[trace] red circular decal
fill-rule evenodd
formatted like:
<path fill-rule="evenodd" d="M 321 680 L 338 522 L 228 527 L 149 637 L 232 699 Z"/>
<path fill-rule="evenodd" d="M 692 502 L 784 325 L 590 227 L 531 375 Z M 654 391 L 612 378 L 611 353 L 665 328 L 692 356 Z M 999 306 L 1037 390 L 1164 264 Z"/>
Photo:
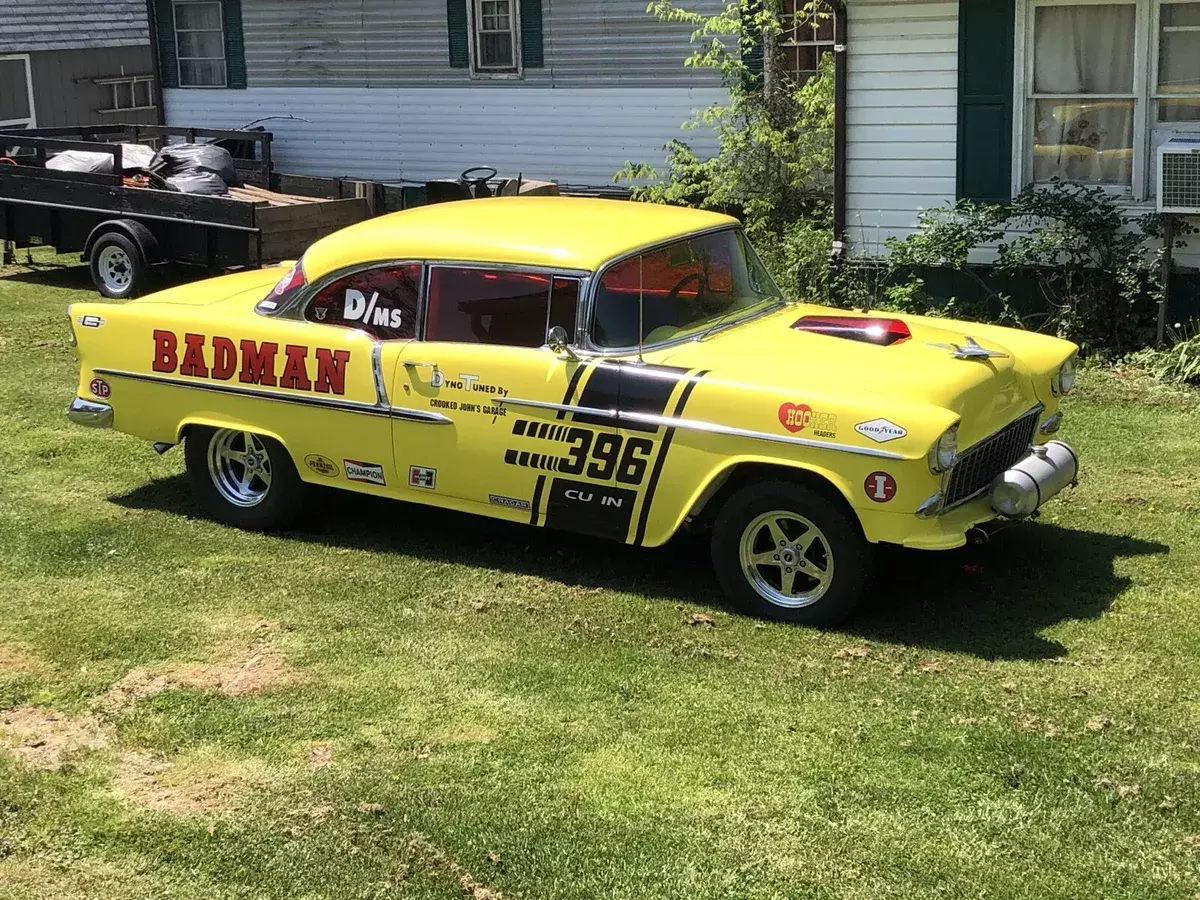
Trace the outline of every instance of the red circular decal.
<path fill-rule="evenodd" d="M 865 482 L 864 486 L 867 496 L 872 500 L 879 503 L 886 503 L 893 499 L 897 490 L 896 482 L 890 474 L 880 471 L 870 473 Z"/>
<path fill-rule="evenodd" d="M 787 403 L 779 406 L 778 417 L 781 425 L 791 433 L 796 433 L 801 431 L 811 423 L 813 414 L 811 407 L 805 404 L 798 405 L 793 403 Z"/>
<path fill-rule="evenodd" d="M 94 396 L 101 398 L 108 398 L 111 392 L 110 385 L 103 379 L 99 378 L 95 378 L 90 381 L 89 389 Z"/>

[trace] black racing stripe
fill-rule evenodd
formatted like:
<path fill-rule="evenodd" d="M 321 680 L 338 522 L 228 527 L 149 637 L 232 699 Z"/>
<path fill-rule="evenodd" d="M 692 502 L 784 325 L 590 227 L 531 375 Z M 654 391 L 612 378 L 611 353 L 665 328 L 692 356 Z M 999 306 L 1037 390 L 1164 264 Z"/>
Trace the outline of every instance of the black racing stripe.
<path fill-rule="evenodd" d="M 688 370 L 680 367 L 656 365 L 623 365 L 621 374 L 619 406 L 621 413 L 643 413 L 653 415 L 664 415 L 671 397 L 682 380 L 686 378 Z M 633 431 L 656 432 L 659 426 L 627 421 L 622 423 L 622 428 Z"/>
<path fill-rule="evenodd" d="M 576 405 L 590 409 L 603 410 L 618 410 L 623 370 L 628 367 L 620 364 L 604 364 L 595 366 L 581 392 Z M 613 424 L 610 417 L 574 412 L 571 420 L 576 423 L 611 429 Z"/>
<path fill-rule="evenodd" d="M 514 423 L 512 434 L 519 436 L 524 435 L 527 422 L 523 419 L 517 419 Z"/>
<path fill-rule="evenodd" d="M 546 479 L 546 475 L 539 475 L 537 479 L 534 492 L 531 503 L 531 513 L 530 524 L 537 526 L 539 521 L 539 509 Z"/>
<path fill-rule="evenodd" d="M 569 380 L 562 402 L 563 405 L 569 405 L 582 376 L 589 367 L 589 363 L 580 363 Z M 557 419 L 561 420 L 565 418 L 566 412 L 564 409 L 557 412 Z"/>
<path fill-rule="evenodd" d="M 517 465 L 518 451 L 514 449 L 507 449 L 505 455 L 505 462 L 510 465 Z"/>
<path fill-rule="evenodd" d="M 633 544 L 639 545 L 643 542 L 654 497 L 676 429 L 669 426 L 664 437 L 648 482 L 639 517 Z M 700 380 L 708 374 L 710 370 L 701 370 L 689 379 L 671 416 L 673 418 L 681 418 L 690 396 Z"/>

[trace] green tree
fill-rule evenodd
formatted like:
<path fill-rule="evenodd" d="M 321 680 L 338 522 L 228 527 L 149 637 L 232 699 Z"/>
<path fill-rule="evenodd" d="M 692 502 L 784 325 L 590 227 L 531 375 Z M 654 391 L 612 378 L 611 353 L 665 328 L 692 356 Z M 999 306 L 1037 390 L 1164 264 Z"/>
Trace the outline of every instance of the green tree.
<path fill-rule="evenodd" d="M 781 0 L 729 0 L 718 13 L 697 12 L 676 0 L 653 0 L 646 9 L 663 21 L 691 24 L 694 49 L 684 66 L 718 71 L 728 92 L 728 102 L 708 107 L 682 126 L 686 129 L 706 128 L 716 133 L 719 150 L 713 158 L 702 158 L 682 139 L 668 143 L 666 170 L 660 171 L 644 163 L 627 162 L 615 180 L 630 182 L 634 199 L 715 210 L 738 216 L 784 290 L 795 297 L 822 298 L 827 295 L 828 256 L 831 248 L 830 174 L 833 162 L 833 67 L 830 58 L 823 59 L 819 74 L 797 88 L 784 74 L 777 40 L 784 30 Z M 800 9 L 800 16 L 829 16 L 819 0 L 814 0 Z"/>

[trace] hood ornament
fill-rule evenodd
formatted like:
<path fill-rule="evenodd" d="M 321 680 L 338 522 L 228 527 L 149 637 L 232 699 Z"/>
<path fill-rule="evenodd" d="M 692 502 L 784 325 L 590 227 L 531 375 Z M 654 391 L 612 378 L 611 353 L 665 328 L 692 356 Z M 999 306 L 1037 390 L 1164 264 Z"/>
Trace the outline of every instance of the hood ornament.
<path fill-rule="evenodd" d="M 1009 354 L 1000 351 L 987 349 L 983 347 L 970 336 L 966 336 L 966 346 L 961 346 L 954 343 L 943 343 L 927 342 L 928 346 L 949 350 L 955 359 L 976 359 L 1009 358 Z"/>

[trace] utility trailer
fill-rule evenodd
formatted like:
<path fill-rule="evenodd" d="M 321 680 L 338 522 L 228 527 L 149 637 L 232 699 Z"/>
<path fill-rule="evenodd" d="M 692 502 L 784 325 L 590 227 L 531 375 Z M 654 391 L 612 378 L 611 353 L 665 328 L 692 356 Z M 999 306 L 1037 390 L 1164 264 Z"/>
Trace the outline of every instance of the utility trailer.
<path fill-rule="evenodd" d="M 80 252 L 100 293 L 115 299 L 136 296 L 152 289 L 154 267 L 168 263 L 195 265 L 213 272 L 299 257 L 310 243 L 327 234 L 383 211 L 381 184 L 281 174 L 273 171 L 270 132 L 136 125 L 38 129 L 0 134 L 0 241 L 6 248 L 48 245 L 62 252 Z M 212 141 L 230 150 L 242 185 L 220 196 L 191 194 L 139 185 L 123 175 L 121 142 L 159 146 L 169 138 Z M 112 175 L 46 169 L 52 151 L 72 150 L 112 155 Z"/>

